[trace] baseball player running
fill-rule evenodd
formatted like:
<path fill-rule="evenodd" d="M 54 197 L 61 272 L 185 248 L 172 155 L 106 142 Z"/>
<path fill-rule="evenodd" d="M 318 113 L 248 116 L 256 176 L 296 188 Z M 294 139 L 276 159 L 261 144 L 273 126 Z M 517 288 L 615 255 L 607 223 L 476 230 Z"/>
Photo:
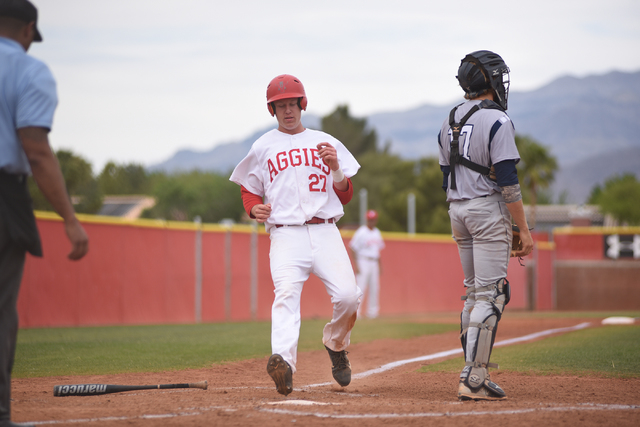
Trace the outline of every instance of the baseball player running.
<path fill-rule="evenodd" d="M 301 112 L 307 108 L 307 99 L 303 85 L 295 76 L 281 75 L 274 78 L 267 87 L 267 106 L 270 113 L 277 118 L 278 128 L 267 132 L 255 142 L 247 155 L 237 166 L 229 179 L 240 185 L 244 207 L 251 217 L 264 224 L 270 235 L 270 267 L 275 290 L 275 297 L 272 308 L 272 355 L 268 360 L 267 371 L 275 383 L 278 392 L 286 396 L 293 391 L 292 376 L 296 371 L 297 349 L 300 326 L 300 299 L 304 283 L 312 272 L 322 280 L 333 304 L 333 318 L 323 329 L 323 342 L 331 358 L 333 378 L 343 387 L 351 382 L 351 367 L 346 352 L 362 294 L 357 285 L 349 257 L 336 223 L 344 215 L 343 206 L 352 199 L 353 187 L 350 179 L 361 166 L 341 142 L 326 133 L 304 128 L 301 122 Z"/>
<path fill-rule="evenodd" d="M 379 290 L 380 268 L 380 252 L 385 246 L 380 231 L 376 226 L 378 215 L 375 210 L 368 210 L 366 214 L 366 224 L 359 227 L 349 243 L 350 248 L 356 261 L 356 276 L 358 286 L 366 296 L 367 306 L 366 316 L 370 318 L 377 318 L 379 311 Z M 357 312 L 359 317 L 362 309 L 362 304 Z"/>
<path fill-rule="evenodd" d="M 453 236 L 457 244 L 465 279 L 466 295 L 461 317 L 461 340 L 466 362 L 460 377 L 458 396 L 459 400 L 497 400 L 507 397 L 502 388 L 490 380 L 488 368 L 498 366 L 489 362 L 499 320 L 510 298 L 510 288 L 506 278 L 512 239 L 512 218 L 521 231 L 522 249 L 515 256 L 525 256 L 532 251 L 533 243 L 524 212 L 516 165 L 520 158 L 515 143 L 515 128 L 506 112 L 509 83 L 509 69 L 500 56 L 492 52 L 484 50 L 473 52 L 462 59 L 457 78 L 467 101 L 455 107 L 445 121 L 438 136 L 440 165 L 443 173 L 443 187 L 446 191 Z"/>

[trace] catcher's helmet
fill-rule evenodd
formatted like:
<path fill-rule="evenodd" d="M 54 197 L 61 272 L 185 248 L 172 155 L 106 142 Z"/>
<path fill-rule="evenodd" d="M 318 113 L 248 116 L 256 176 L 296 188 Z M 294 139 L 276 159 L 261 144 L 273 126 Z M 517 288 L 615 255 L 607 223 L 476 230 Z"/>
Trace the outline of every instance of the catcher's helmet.
<path fill-rule="evenodd" d="M 490 51 L 483 50 L 468 54 L 461 62 L 458 72 L 457 78 L 461 87 L 465 92 L 467 98 L 474 98 L 483 94 L 493 88 L 497 97 L 496 101 L 505 111 L 507 108 L 507 102 L 509 87 L 509 68 L 500 56 Z"/>
<path fill-rule="evenodd" d="M 266 93 L 268 110 L 273 117 L 276 114 L 272 103 L 281 99 L 294 98 L 298 98 L 298 105 L 302 110 L 306 110 L 307 104 L 307 99 L 303 85 L 299 79 L 291 75 L 285 74 L 275 77 L 269 84 Z"/>

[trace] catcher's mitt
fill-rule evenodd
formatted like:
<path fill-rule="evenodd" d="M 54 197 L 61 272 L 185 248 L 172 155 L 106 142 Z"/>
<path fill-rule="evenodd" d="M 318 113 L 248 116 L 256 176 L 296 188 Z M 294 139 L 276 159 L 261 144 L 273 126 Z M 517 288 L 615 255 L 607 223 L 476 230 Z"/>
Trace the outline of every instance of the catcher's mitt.
<path fill-rule="evenodd" d="M 512 239 L 511 251 L 510 256 L 512 257 L 516 257 L 517 252 L 522 250 L 523 246 L 522 239 L 521 241 L 520 235 L 520 231 L 518 226 L 514 224 L 512 227 L 513 236 Z"/>

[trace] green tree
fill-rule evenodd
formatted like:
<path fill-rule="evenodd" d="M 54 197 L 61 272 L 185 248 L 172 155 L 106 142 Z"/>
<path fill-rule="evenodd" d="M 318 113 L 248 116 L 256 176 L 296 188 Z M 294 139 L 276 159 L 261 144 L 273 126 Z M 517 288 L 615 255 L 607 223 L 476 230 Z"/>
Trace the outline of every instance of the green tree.
<path fill-rule="evenodd" d="M 368 129 L 366 119 L 356 119 L 350 115 L 348 106 L 340 105 L 332 113 L 322 118 L 322 130 L 339 139 L 359 161 L 361 168 L 352 179 L 354 187 L 354 199 L 345 206 L 345 215 L 341 220 L 341 224 L 354 226 L 359 224 L 359 191 L 363 188 L 367 190 L 368 208 L 377 210 L 379 214 L 378 227 L 386 231 L 407 231 L 408 211 L 408 195 L 414 194 L 416 201 L 416 232 L 451 233 L 446 198 L 441 188 L 442 176 L 437 159 L 427 158 L 416 161 L 403 159 L 388 152 L 392 141 L 387 141 L 383 150 L 377 148 L 378 138 L 375 130 Z"/>
<path fill-rule="evenodd" d="M 354 190 L 354 200 L 345 206 L 345 216 L 341 223 L 359 224 L 359 207 L 358 192 L 364 187 L 368 193 L 368 208 L 377 210 L 379 214 L 378 226 L 381 230 L 390 231 L 406 231 L 407 227 L 406 220 L 406 196 L 413 181 L 412 167 L 410 163 L 402 160 L 397 156 L 374 152 L 370 152 L 361 156 L 359 160 L 361 167 L 356 175 L 352 179 Z M 404 197 L 404 206 L 401 200 L 403 196 L 399 194 L 406 190 Z"/>
<path fill-rule="evenodd" d="M 416 197 L 416 211 L 417 231 L 432 233 L 442 233 L 451 234 L 451 229 L 450 220 L 448 212 L 448 202 L 446 202 L 446 194 L 442 188 L 443 176 L 439 164 L 438 158 L 433 157 L 420 159 L 416 164 L 417 173 L 416 178 L 416 188 L 420 197 Z"/>
<path fill-rule="evenodd" d="M 72 200 L 76 212 L 93 214 L 99 211 L 102 205 L 102 196 L 96 180 L 93 175 L 91 164 L 83 158 L 75 154 L 71 151 L 62 149 L 55 152 L 57 158 L 63 175 L 68 192 Z M 34 209 L 40 210 L 53 211 L 52 207 L 40 191 L 32 177 L 29 180 L 29 188 L 34 203 Z"/>
<path fill-rule="evenodd" d="M 322 130 L 341 141 L 354 156 L 359 159 L 361 155 L 370 152 L 375 152 L 377 149 L 377 142 L 378 138 L 375 130 L 367 128 L 367 119 L 358 119 L 351 116 L 347 105 L 340 105 L 330 114 L 322 118 L 321 123 Z"/>
<path fill-rule="evenodd" d="M 529 203 L 532 207 L 532 215 L 529 226 L 535 226 L 535 208 L 538 202 L 538 197 L 541 190 L 549 187 L 553 182 L 558 167 L 555 157 L 551 155 L 548 149 L 531 138 L 526 136 L 516 135 L 515 140 L 521 159 L 518 165 L 519 180 L 523 189 L 523 195 L 524 201 Z"/>
<path fill-rule="evenodd" d="M 403 232 L 407 231 L 408 205 L 408 195 L 413 193 L 416 200 L 416 231 L 424 233 L 450 233 L 450 225 L 445 194 L 442 190 L 442 175 L 436 158 L 426 158 L 415 161 L 405 160 L 389 153 L 369 152 L 360 158 L 361 169 L 352 179 L 354 187 L 354 200 L 345 207 L 345 216 L 340 222 L 356 225 L 359 221 L 359 204 L 356 196 L 361 188 L 366 188 L 368 193 L 368 207 L 377 210 L 379 214 L 378 226 L 381 230 Z"/>
<path fill-rule="evenodd" d="M 101 192 L 106 195 L 124 195 L 137 194 L 135 195 L 148 194 L 151 192 L 151 180 L 145 169 L 142 165 L 132 163 L 124 165 L 118 165 L 111 161 L 106 164 L 102 171 L 98 176 L 97 180 Z"/>
<path fill-rule="evenodd" d="M 227 176 L 208 172 L 192 171 L 192 172 L 170 175 L 158 174 L 153 177 L 154 185 L 151 193 L 156 199 L 156 205 L 152 208 L 143 212 L 142 216 L 146 218 L 153 218 L 182 221 L 192 221 L 196 216 L 200 216 L 203 222 L 214 223 L 226 218 L 230 218 L 237 222 L 242 219 L 244 210 L 238 185 L 229 181 Z"/>
<path fill-rule="evenodd" d="M 589 198 L 588 203 L 598 205 L 603 213 L 609 214 L 620 223 L 631 225 L 640 225 L 640 205 L 637 200 L 640 200 L 640 183 L 633 174 L 627 173 L 627 174 L 614 176 L 606 180 L 602 188 L 598 185 L 594 187 Z"/>

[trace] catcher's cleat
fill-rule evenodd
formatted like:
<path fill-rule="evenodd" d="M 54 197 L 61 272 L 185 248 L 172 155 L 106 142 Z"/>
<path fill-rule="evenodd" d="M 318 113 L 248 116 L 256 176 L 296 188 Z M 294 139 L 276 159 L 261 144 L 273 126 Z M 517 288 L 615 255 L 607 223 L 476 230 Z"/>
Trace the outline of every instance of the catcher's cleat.
<path fill-rule="evenodd" d="M 340 386 L 345 387 L 350 384 L 351 378 L 351 366 L 347 354 L 348 352 L 344 350 L 339 352 L 334 351 L 325 346 L 328 352 L 331 359 L 332 365 L 332 374 L 334 378 Z"/>
<path fill-rule="evenodd" d="M 487 400 L 502 400 L 506 399 L 506 393 L 502 390 L 500 386 L 493 382 L 488 380 L 476 391 L 474 391 L 465 384 L 464 380 L 459 380 L 458 399 L 462 401 L 467 401 L 472 400 L 476 401 Z"/>
<path fill-rule="evenodd" d="M 285 395 L 285 396 L 291 393 L 293 389 L 292 384 L 292 371 L 290 365 L 278 354 L 273 354 L 269 359 L 267 367 L 267 371 L 276 385 L 278 393 Z"/>

